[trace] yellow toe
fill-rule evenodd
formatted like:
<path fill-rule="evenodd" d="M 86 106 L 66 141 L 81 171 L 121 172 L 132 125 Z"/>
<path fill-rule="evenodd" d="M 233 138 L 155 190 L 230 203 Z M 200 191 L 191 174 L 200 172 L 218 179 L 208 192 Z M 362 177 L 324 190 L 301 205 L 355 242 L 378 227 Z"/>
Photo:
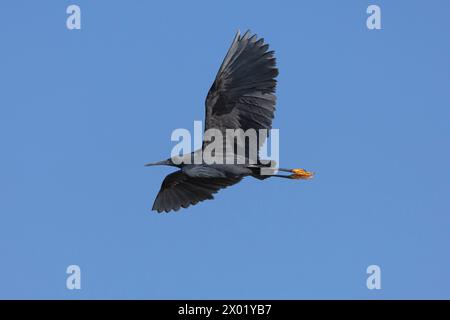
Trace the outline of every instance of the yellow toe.
<path fill-rule="evenodd" d="M 303 169 L 293 169 L 290 171 L 294 174 L 290 176 L 292 177 L 290 178 L 297 179 L 309 179 L 313 177 L 315 173 L 307 171 Z"/>

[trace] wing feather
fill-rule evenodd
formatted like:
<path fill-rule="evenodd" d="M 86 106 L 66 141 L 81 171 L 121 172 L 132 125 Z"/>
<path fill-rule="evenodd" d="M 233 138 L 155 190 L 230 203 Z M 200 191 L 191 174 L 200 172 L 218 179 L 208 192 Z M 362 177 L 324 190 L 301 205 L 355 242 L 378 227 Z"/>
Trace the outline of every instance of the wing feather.
<path fill-rule="evenodd" d="M 274 116 L 276 100 L 274 93 L 276 89 L 276 78 L 278 71 L 273 51 L 268 51 L 269 47 L 262 38 L 258 39 L 256 34 L 251 35 L 249 30 L 242 36 L 237 33 L 225 57 L 206 98 L 206 113 L 205 130 L 213 128 L 221 130 L 224 135 L 226 129 L 241 129 L 245 130 L 252 129 L 271 129 Z M 259 147 L 264 143 L 264 139 L 258 142 Z"/>
<path fill-rule="evenodd" d="M 180 170 L 166 176 L 161 186 L 161 188 L 154 202 L 152 209 L 158 212 L 168 212 L 172 210 L 176 211 L 180 209 L 180 207 L 186 208 L 191 205 L 194 205 L 204 200 L 213 199 L 213 194 L 218 192 L 219 190 L 237 183 L 241 180 L 241 177 L 231 178 L 194 178 L 188 176 Z"/>

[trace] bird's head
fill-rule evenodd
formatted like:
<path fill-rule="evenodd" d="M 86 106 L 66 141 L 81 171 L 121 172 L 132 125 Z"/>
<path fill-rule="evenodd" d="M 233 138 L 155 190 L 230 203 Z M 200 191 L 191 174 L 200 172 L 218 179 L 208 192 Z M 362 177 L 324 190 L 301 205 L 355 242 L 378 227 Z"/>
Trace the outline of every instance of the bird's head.
<path fill-rule="evenodd" d="M 158 166 L 162 165 L 173 166 L 177 166 L 172 160 L 172 158 L 168 158 L 168 159 L 160 161 L 148 163 L 144 165 L 146 166 Z"/>

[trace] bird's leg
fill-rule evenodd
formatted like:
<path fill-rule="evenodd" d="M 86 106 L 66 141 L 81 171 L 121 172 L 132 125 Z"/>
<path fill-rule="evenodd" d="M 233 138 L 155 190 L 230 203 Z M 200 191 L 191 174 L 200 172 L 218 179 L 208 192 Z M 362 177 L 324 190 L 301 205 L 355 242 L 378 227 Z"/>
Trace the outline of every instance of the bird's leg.
<path fill-rule="evenodd" d="M 285 178 L 289 179 L 293 179 L 292 176 L 293 175 L 284 175 L 278 174 L 269 175 L 272 177 Z"/>
<path fill-rule="evenodd" d="M 288 176 L 282 175 L 273 175 L 279 177 L 283 177 L 291 179 L 309 179 L 313 177 L 314 176 L 314 172 L 310 172 L 303 169 L 290 169 L 278 168 L 278 171 L 289 172 L 293 174 L 289 175 L 286 175 Z"/>

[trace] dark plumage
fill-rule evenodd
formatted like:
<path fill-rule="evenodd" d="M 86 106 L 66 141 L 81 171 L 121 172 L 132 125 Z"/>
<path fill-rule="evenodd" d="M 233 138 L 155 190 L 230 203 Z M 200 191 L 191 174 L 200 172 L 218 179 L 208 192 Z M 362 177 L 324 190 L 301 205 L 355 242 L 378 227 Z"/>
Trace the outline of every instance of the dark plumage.
<path fill-rule="evenodd" d="M 225 129 L 256 129 L 271 129 L 274 116 L 276 98 L 275 96 L 276 82 L 275 78 L 278 74 L 274 52 L 268 50 L 269 46 L 261 39 L 248 31 L 242 36 L 237 33 L 225 57 L 207 96 L 205 104 L 206 108 L 205 130 L 214 128 L 219 130 L 225 135 Z M 160 212 L 173 210 L 177 211 L 180 207 L 185 208 L 207 199 L 213 199 L 213 194 L 224 188 L 236 184 L 245 176 L 251 176 L 261 179 L 273 176 L 295 179 L 306 179 L 313 175 L 302 169 L 277 169 L 294 173 L 290 175 L 278 175 L 262 176 L 259 169 L 264 166 L 259 161 L 255 164 L 246 163 L 242 164 L 184 164 L 176 165 L 171 158 L 147 165 L 167 165 L 181 168 L 165 177 L 152 209 Z M 198 150 L 184 157 L 193 158 L 195 152 L 202 151 Z M 257 142 L 259 147 L 263 145 L 265 138 Z M 208 142 L 204 141 L 202 149 L 207 146 Z M 248 157 L 247 149 L 244 156 Z"/>

